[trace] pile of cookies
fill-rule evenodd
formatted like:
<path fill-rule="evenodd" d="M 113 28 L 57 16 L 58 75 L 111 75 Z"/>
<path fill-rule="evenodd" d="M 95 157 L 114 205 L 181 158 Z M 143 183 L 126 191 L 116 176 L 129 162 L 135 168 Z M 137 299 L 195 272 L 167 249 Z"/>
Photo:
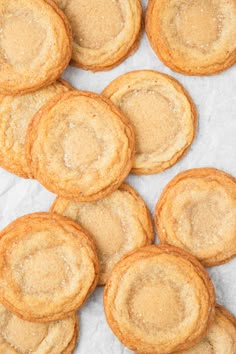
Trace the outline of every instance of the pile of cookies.
<path fill-rule="evenodd" d="M 0 232 L 0 354 L 17 354 L 36 353 L 69 354 L 75 351 L 79 329 L 76 313 L 99 284 L 104 286 L 104 307 L 108 324 L 122 343 L 137 354 L 198 353 L 236 354 L 236 320 L 227 310 L 216 304 L 214 287 L 204 267 L 215 266 L 226 262 L 236 255 L 236 181 L 234 177 L 213 168 L 192 169 L 179 174 L 166 187 L 157 203 L 154 222 L 145 202 L 133 188 L 124 182 L 129 173 L 149 175 L 159 173 L 177 163 L 188 151 L 196 134 L 197 113 L 193 100 L 183 86 L 171 76 L 151 70 L 133 71 L 120 76 L 108 85 L 101 94 L 76 90 L 60 76 L 69 63 L 86 70 L 101 71 L 113 68 L 138 48 L 142 30 L 142 9 L 140 0 L 0 0 L 0 166 L 21 177 L 37 179 L 42 185 L 58 196 L 48 212 L 29 214 L 14 221 Z M 235 63 L 236 5 L 234 0 L 200 1 L 174 0 L 149 0 L 146 16 L 146 31 L 153 49 L 164 63 L 175 71 L 191 75 L 206 75 L 220 72 Z M 154 246 L 154 223 L 161 245 Z"/>

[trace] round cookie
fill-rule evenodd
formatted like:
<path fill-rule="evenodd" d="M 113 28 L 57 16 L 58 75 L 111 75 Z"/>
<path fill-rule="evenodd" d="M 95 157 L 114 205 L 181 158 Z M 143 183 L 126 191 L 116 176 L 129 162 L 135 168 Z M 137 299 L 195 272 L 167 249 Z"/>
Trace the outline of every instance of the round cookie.
<path fill-rule="evenodd" d="M 0 305 L 0 352 L 10 354 L 40 353 L 63 354 L 71 354 L 75 347 L 76 339 L 78 335 L 78 322 L 76 314 L 73 315 L 65 319 L 58 321 L 46 323 L 38 323 L 25 321 L 17 317 L 6 309 L 4 306 Z"/>
<path fill-rule="evenodd" d="M 156 206 L 155 222 L 161 243 L 167 243 L 184 249 L 188 251 L 198 258 L 206 267 L 217 265 L 224 263 L 236 255 L 236 182 L 235 178 L 221 171 L 211 168 L 200 168 L 186 171 L 179 174 L 166 186 Z"/>
<path fill-rule="evenodd" d="M 149 0 L 146 16 L 146 31 L 151 45 L 154 51 L 165 64 L 173 70 L 188 75 L 207 75 L 219 73 L 233 65 L 236 61 L 236 47 L 235 43 L 236 31 L 236 25 L 235 21 L 236 13 L 236 4 L 235 0 L 197 0 L 199 1 L 177 0 L 170 1 L 164 0 Z"/>
<path fill-rule="evenodd" d="M 108 282 L 105 287 L 104 298 L 104 303 L 106 318 L 113 332 L 125 346 L 132 350 L 144 353 L 154 354 L 158 349 L 158 354 L 177 352 L 187 349 L 197 343 L 205 334 L 214 317 L 215 307 L 215 297 L 213 285 L 206 271 L 196 259 L 185 251 L 171 246 L 161 245 L 152 245 L 137 250 L 124 257 L 114 268 Z"/>
<path fill-rule="evenodd" d="M 197 113 L 193 101 L 180 83 L 170 76 L 154 71 L 146 70 L 130 72 L 119 77 L 110 83 L 102 93 L 116 104 L 131 122 L 134 128 L 136 137 L 135 158 L 132 170 L 131 172 L 137 174 L 151 174 L 158 173 L 168 168 L 177 162 L 186 152 L 194 139 L 196 128 L 196 123 Z"/>
<path fill-rule="evenodd" d="M 217 305 L 216 310 L 216 316 L 214 322 L 211 326 L 205 338 L 198 344 L 192 348 L 186 351 L 181 354 L 197 354 L 201 353 L 208 354 L 236 354 L 236 321 L 235 317 L 230 314 L 224 307 Z"/>
<path fill-rule="evenodd" d="M 102 96 L 93 93 L 81 91 L 70 91 L 54 98 L 38 112 L 29 127 L 26 140 L 28 161 L 35 178 L 49 190 L 62 197 L 79 201 L 94 201 L 104 197 L 119 187 L 128 174 L 133 164 L 134 150 L 134 132 L 129 122 L 111 102 Z"/>
<path fill-rule="evenodd" d="M 98 71 L 103 71 L 113 68 L 124 60 L 137 49 L 139 43 L 140 37 L 142 18 L 142 9 L 140 0 L 121 0 L 117 1 L 109 0 L 55 0 L 56 2 L 65 13 L 70 21 L 73 33 L 73 43 L 72 64 L 87 70 Z"/>
<path fill-rule="evenodd" d="M 65 318 L 74 313 L 85 301 L 96 286 L 98 278 L 98 261 L 93 242 L 86 232 L 71 220 L 59 215 L 47 213 L 33 213 L 20 218 L 13 222 L 0 233 L 0 301 L 7 309 L 23 319 L 35 322 L 47 322 Z"/>
<path fill-rule="evenodd" d="M 9 96 L 0 96 L 0 166 L 12 173 L 14 173 L 20 177 L 29 178 L 31 173 L 25 155 L 25 137 L 29 123 L 38 110 L 53 97 L 60 93 L 65 92 L 72 88 L 66 81 L 60 80 L 46 87 L 32 93 L 28 93 L 23 95 Z"/>
<path fill-rule="evenodd" d="M 56 80 L 64 70 L 70 61 L 72 50 L 72 43 L 71 28 L 65 15 L 52 0 L 7 0 L 0 0 L 0 64 L 1 68 L 0 73 L 0 94 L 5 95 L 15 95 L 33 91 L 50 84 Z"/>
<path fill-rule="evenodd" d="M 87 203 L 82 203 L 71 201 L 58 197 L 52 206 L 50 211 L 61 214 L 74 220 L 89 232 L 95 242 L 100 263 L 100 271 L 98 284 L 103 285 L 106 283 L 114 265 L 127 253 L 137 248 L 148 245 L 153 242 L 154 236 L 151 215 L 143 200 L 135 190 L 130 186 L 126 184 L 122 184 L 120 188 L 108 196 L 98 201 Z"/>

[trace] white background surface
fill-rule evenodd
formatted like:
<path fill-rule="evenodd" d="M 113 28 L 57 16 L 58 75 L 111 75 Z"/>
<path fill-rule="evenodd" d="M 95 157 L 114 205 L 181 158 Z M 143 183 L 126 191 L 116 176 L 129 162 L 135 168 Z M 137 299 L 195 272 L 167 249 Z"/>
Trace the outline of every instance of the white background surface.
<path fill-rule="evenodd" d="M 138 51 L 122 64 L 111 71 L 95 74 L 69 67 L 63 77 L 71 82 L 76 88 L 100 93 L 109 82 L 118 76 L 126 72 L 139 69 L 151 69 L 170 74 L 176 78 L 187 88 L 197 107 L 199 116 L 199 123 L 197 136 L 191 148 L 186 157 L 170 169 L 160 174 L 151 176 L 130 176 L 128 180 L 144 198 L 152 212 L 164 186 L 179 172 L 193 167 L 213 167 L 224 170 L 236 177 L 236 69 L 232 68 L 222 74 L 208 77 L 188 77 L 173 72 L 162 64 L 153 52 L 148 42 L 145 34 L 143 34 L 141 45 Z M 26 180 L 19 178 L 0 169 L 0 228 L 4 227 L 11 221 L 25 214 L 38 211 L 47 211 L 55 196 L 47 191 L 37 182 L 33 180 Z M 80 324 L 81 328 L 78 348 L 75 353 L 86 354 L 127 354 L 131 352 L 123 347 L 114 336 L 105 321 L 102 299 L 103 289 L 98 288 L 80 312 Z M 236 259 L 224 265 L 212 268 L 209 271 L 216 288 L 218 302 L 224 305 L 236 316 Z M 147 0 L 142 3 L 145 8 Z"/>

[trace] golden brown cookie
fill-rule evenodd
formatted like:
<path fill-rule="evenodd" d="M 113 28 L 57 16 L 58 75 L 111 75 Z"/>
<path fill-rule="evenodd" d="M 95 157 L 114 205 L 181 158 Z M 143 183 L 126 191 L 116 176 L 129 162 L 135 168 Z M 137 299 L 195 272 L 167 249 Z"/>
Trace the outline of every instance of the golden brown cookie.
<path fill-rule="evenodd" d="M 0 301 L 7 309 L 23 319 L 38 322 L 46 322 L 66 318 L 81 306 L 96 286 L 98 278 L 98 261 L 93 242 L 86 232 L 71 220 L 59 215 L 47 213 L 34 213 L 20 218 L 13 222 L 0 233 L 1 240 L 0 245 Z"/>
<path fill-rule="evenodd" d="M 195 256 L 207 267 L 224 263 L 236 255 L 236 182 L 235 178 L 221 171 L 211 168 L 200 168 L 186 171 L 177 175 L 165 188 L 156 206 L 155 221 L 159 237 L 162 243 L 167 243 L 185 249 Z"/>
<path fill-rule="evenodd" d="M 148 245 L 153 242 L 154 234 L 151 216 L 149 211 L 143 200 L 135 190 L 130 186 L 126 184 L 122 184 L 120 188 L 105 198 L 95 202 L 85 203 L 70 201 L 66 199 L 58 197 L 52 206 L 51 211 L 55 213 L 61 214 L 74 220 L 89 232 L 95 242 L 100 263 L 100 272 L 98 284 L 105 285 L 113 267 L 125 254 L 137 248 Z"/>
<path fill-rule="evenodd" d="M 102 71 L 110 69 L 119 64 L 137 49 L 139 43 L 141 28 L 142 9 L 140 0 L 121 0 L 117 1 L 111 0 L 55 0 L 56 2 L 65 13 L 70 21 L 73 33 L 73 43 L 72 64 L 87 70 L 98 71 Z"/>
<path fill-rule="evenodd" d="M 214 322 L 211 326 L 205 338 L 198 344 L 192 348 L 186 351 L 181 354 L 236 354 L 236 320 L 234 316 L 230 313 L 223 307 L 218 305 L 216 308 L 216 316 Z"/>
<path fill-rule="evenodd" d="M 104 197 L 119 187 L 128 174 L 133 163 L 134 151 L 134 132 L 129 122 L 111 102 L 102 96 L 93 93 L 81 91 L 70 91 L 54 98 L 38 112 L 29 127 L 27 137 L 27 156 L 34 177 L 49 190 L 62 197 L 80 201 L 94 201 Z"/>
<path fill-rule="evenodd" d="M 168 245 L 152 245 L 133 252 L 126 256 L 115 266 L 105 287 L 104 302 L 106 317 L 111 329 L 123 344 L 132 350 L 145 353 L 154 354 L 158 349 L 158 354 L 170 353 L 187 349 L 197 343 L 205 334 L 214 317 L 215 309 L 215 297 L 213 285 L 206 271 L 195 258 L 183 250 Z"/>
<path fill-rule="evenodd" d="M 28 353 L 37 354 L 43 353 L 58 354 L 72 354 L 75 344 L 72 348 L 72 343 L 74 344 L 74 338 L 76 338 L 78 334 L 78 322 L 76 314 L 73 315 L 65 319 L 53 322 L 43 323 L 38 323 L 25 321 L 17 317 L 6 309 L 4 306 L 0 305 L 0 353 L 5 354 L 24 354 Z"/>
<path fill-rule="evenodd" d="M 5 95 L 15 95 L 33 91 L 50 84 L 56 80 L 64 70 L 70 61 L 72 49 L 72 44 L 71 29 L 68 20 L 64 14 L 52 0 L 0 0 L 0 90 L 0 94 Z"/>
<path fill-rule="evenodd" d="M 135 158 L 132 173 L 139 174 L 152 174 L 161 172 L 176 163 L 186 152 L 194 139 L 196 128 L 196 123 L 197 113 L 193 101 L 180 83 L 170 76 L 154 71 L 146 70 L 130 72 L 119 77 L 110 83 L 102 93 L 116 104 L 131 122 L 134 128 L 136 137 Z"/>
<path fill-rule="evenodd" d="M 37 111 L 53 97 L 60 93 L 65 92 L 72 88 L 65 80 L 59 80 L 54 83 L 46 87 L 32 93 L 28 93 L 23 95 L 9 96 L 0 96 L 0 166 L 11 172 L 16 174 L 19 176 L 26 178 L 30 177 L 30 172 L 28 164 L 26 160 L 25 151 L 25 137 L 29 123 Z"/>
<path fill-rule="evenodd" d="M 170 1 L 164 0 L 149 0 L 146 16 L 146 31 L 151 45 L 153 49 L 162 61 L 173 70 L 188 75 L 207 75 L 219 73 L 233 65 L 236 61 L 236 44 L 235 40 L 236 34 L 236 4 L 235 0 L 174 0 Z"/>
<path fill-rule="evenodd" d="M 76 327 L 75 328 L 74 335 L 71 341 L 68 346 L 63 352 L 63 354 L 70 354 L 74 353 L 75 350 L 78 343 L 76 342 L 78 342 L 79 332 L 79 324 L 77 319 Z"/>

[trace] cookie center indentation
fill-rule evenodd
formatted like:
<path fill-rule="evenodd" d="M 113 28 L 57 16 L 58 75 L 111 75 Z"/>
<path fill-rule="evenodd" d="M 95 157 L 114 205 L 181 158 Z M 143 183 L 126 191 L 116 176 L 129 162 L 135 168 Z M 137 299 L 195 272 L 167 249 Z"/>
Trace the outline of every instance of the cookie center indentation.
<path fill-rule="evenodd" d="M 34 20 L 29 17 L 22 16 L 18 15 L 8 15 L 5 20 L 2 27 L 1 40 L 1 45 L 3 53 L 4 58 L 8 63 L 13 65 L 22 64 L 26 65 L 31 63 L 39 54 L 41 47 L 43 44 L 46 34 L 45 30 L 37 24 Z"/>
<path fill-rule="evenodd" d="M 123 29 L 124 25 L 122 13 L 119 1 L 105 0 L 94 1 L 82 0 L 73 0 L 71 1 L 67 1 L 64 10 L 70 20 L 72 27 L 74 39 L 81 47 L 93 49 L 98 49 L 117 36 Z"/>
<path fill-rule="evenodd" d="M 55 247 L 51 249 L 43 249 L 38 251 L 33 254 L 26 257 L 22 262 L 21 270 L 23 278 L 21 280 L 25 293 L 38 295 L 40 294 L 46 294 L 49 296 L 54 296 L 55 292 L 59 289 L 64 288 L 69 281 L 71 276 L 73 276 L 69 261 L 67 261 L 66 255 L 66 250 L 60 247 Z"/>
<path fill-rule="evenodd" d="M 135 291 L 131 299 L 130 304 L 131 314 L 135 321 L 138 321 L 139 325 L 146 327 L 147 330 L 152 328 L 156 330 L 158 329 L 163 330 L 171 329 L 179 325 L 179 321 L 181 321 L 183 313 L 181 312 L 183 311 L 179 297 L 178 291 L 172 287 L 168 284 L 164 283 L 160 281 L 158 284 L 148 285 L 148 284 L 139 289 Z"/>
<path fill-rule="evenodd" d="M 122 229 L 121 220 L 114 214 L 110 208 L 98 202 L 99 203 L 90 203 L 87 208 L 86 205 L 81 207 L 77 217 L 77 221 L 85 228 L 89 231 L 93 238 L 97 247 L 98 252 L 100 260 L 101 261 L 105 260 L 113 255 L 120 250 L 125 240 L 124 233 Z"/>
<path fill-rule="evenodd" d="M 92 128 L 82 124 L 75 125 L 74 123 L 69 123 L 69 129 L 65 135 L 63 144 L 64 150 L 64 162 L 67 167 L 73 170 L 84 172 L 86 168 L 92 165 L 99 157 L 101 153 L 101 146 L 97 137 L 95 133 Z"/>
<path fill-rule="evenodd" d="M 132 123 L 135 131 L 136 139 L 136 153 L 140 154 L 145 153 L 151 154 L 157 152 L 161 153 L 172 144 L 179 130 L 179 123 L 170 101 L 155 90 L 134 90 L 123 97 L 123 98 L 120 104 L 120 108 Z"/>
<path fill-rule="evenodd" d="M 193 192 L 192 198 L 186 195 L 186 199 L 178 197 L 173 200 L 172 204 L 172 208 L 175 221 L 175 225 L 174 232 L 190 249 L 194 250 L 199 257 L 202 251 L 209 249 L 210 248 L 213 253 L 213 247 L 217 247 L 217 251 L 221 245 L 225 244 L 226 240 L 230 243 L 235 236 L 236 218 L 236 210 L 233 204 L 233 200 L 231 200 L 226 192 L 221 188 L 215 185 L 206 191 L 199 189 Z M 179 212 L 175 213 L 179 206 L 180 207 Z"/>
<path fill-rule="evenodd" d="M 201 49 L 207 48 L 213 42 L 217 40 L 219 35 L 219 28 L 222 20 L 218 13 L 218 10 L 212 2 L 213 1 L 200 0 L 202 1 L 195 1 L 187 2 L 180 6 L 178 14 L 175 19 L 177 32 L 182 41 L 188 46 L 196 47 Z"/>

